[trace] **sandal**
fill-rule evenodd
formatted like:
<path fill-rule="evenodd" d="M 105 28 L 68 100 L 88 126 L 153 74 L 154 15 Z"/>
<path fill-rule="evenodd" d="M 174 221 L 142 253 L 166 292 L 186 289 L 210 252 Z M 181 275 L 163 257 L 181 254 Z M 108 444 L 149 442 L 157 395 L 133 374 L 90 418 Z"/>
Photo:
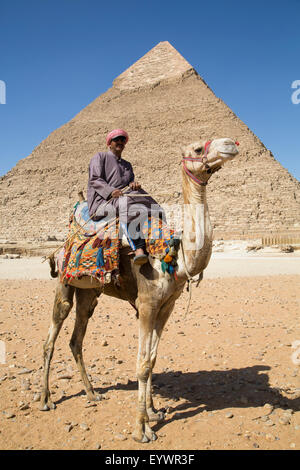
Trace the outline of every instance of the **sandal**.
<path fill-rule="evenodd" d="M 142 254 L 142 255 L 135 256 L 133 261 L 134 261 L 135 266 L 136 265 L 142 265 L 147 263 L 148 261 L 148 256 L 146 254 Z"/>

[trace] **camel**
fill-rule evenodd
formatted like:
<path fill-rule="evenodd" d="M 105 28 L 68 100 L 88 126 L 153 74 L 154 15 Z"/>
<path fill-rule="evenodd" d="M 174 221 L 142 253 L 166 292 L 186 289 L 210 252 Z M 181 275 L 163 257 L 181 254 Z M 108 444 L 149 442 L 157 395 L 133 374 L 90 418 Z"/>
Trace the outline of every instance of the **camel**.
<path fill-rule="evenodd" d="M 49 410 L 55 408 L 55 404 L 51 401 L 49 387 L 49 376 L 50 362 L 53 355 L 55 342 L 64 321 L 72 308 L 74 293 L 76 300 L 76 317 L 74 330 L 70 342 L 70 347 L 76 362 L 84 384 L 88 400 L 100 400 L 101 396 L 95 393 L 86 372 L 82 354 L 82 345 L 88 322 L 94 311 L 101 293 L 130 302 L 138 312 L 139 334 L 139 342 L 137 362 L 138 402 L 136 420 L 133 436 L 135 441 L 144 443 L 155 440 L 157 436 L 148 423 L 154 421 L 158 422 L 164 419 L 164 412 L 155 410 L 152 397 L 152 373 L 156 361 L 159 342 L 165 325 L 174 307 L 176 301 L 183 291 L 185 284 L 198 274 L 201 275 L 209 262 L 212 250 L 212 230 L 206 197 L 206 186 L 211 175 L 238 154 L 237 143 L 227 137 L 205 142 L 195 142 L 182 149 L 182 188 L 186 215 L 178 253 L 177 279 L 167 273 L 162 272 L 159 259 L 149 258 L 149 262 L 141 266 L 134 265 L 132 258 L 128 254 L 130 250 L 124 246 L 120 253 L 120 274 L 123 280 L 121 288 L 112 283 L 106 284 L 101 289 L 96 281 L 81 279 L 72 281 L 72 285 L 65 285 L 59 282 L 56 291 L 52 320 L 44 348 L 44 386 L 41 396 L 41 410 Z"/>

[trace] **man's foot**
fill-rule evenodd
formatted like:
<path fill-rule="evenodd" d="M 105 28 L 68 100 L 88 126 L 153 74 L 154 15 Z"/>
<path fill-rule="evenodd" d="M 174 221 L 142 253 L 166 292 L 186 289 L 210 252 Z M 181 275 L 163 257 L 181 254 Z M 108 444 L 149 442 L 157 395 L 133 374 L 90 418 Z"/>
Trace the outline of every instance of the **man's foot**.
<path fill-rule="evenodd" d="M 135 256 L 134 259 L 134 264 L 137 265 L 142 265 L 147 263 L 148 261 L 148 256 L 144 254 L 143 255 Z"/>
<path fill-rule="evenodd" d="M 145 254 L 143 249 L 140 248 L 135 251 L 134 264 L 138 265 L 142 265 L 148 262 L 148 256 Z"/>

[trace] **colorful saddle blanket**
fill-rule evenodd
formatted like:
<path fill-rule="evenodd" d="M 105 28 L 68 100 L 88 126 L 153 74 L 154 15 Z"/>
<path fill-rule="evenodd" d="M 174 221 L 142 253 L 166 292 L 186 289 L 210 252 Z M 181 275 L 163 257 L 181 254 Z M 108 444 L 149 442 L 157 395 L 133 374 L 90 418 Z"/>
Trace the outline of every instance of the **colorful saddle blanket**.
<path fill-rule="evenodd" d="M 112 280 L 119 283 L 119 255 L 121 244 L 119 225 L 119 219 L 113 219 L 107 222 L 90 220 L 87 203 L 76 204 L 70 218 L 68 238 L 60 255 L 59 269 L 61 282 L 67 283 L 74 279 L 78 279 L 84 276 L 89 276 L 98 279 L 101 284 L 108 283 Z M 174 231 L 169 229 L 161 220 L 153 217 L 149 219 L 142 229 L 146 244 L 146 248 L 150 256 L 160 259 L 163 272 L 167 272 L 176 277 L 177 257 L 177 253 L 180 240 L 175 238 Z"/>
<path fill-rule="evenodd" d="M 99 232 L 104 225 L 106 225 L 107 220 L 106 218 L 104 223 L 103 220 L 97 221 L 93 221 L 90 217 L 89 211 L 88 209 L 88 205 L 86 201 L 79 203 L 77 203 L 74 207 L 73 213 L 71 215 L 71 219 L 74 218 L 77 223 L 83 228 L 85 233 L 90 235 L 94 235 L 95 233 Z M 110 222 L 110 220 L 107 221 Z"/>

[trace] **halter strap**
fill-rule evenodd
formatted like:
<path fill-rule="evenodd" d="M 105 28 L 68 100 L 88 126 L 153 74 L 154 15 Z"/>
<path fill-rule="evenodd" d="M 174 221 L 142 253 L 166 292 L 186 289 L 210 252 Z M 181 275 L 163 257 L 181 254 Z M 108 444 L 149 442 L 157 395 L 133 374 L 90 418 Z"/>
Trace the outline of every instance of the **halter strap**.
<path fill-rule="evenodd" d="M 199 184 L 203 186 L 206 186 L 207 184 L 207 182 L 202 181 L 193 175 L 187 168 L 184 162 L 183 163 L 183 167 L 185 171 L 191 179 L 195 181 L 198 185 Z"/>
<path fill-rule="evenodd" d="M 191 171 L 189 171 L 185 164 L 185 161 L 200 162 L 204 164 L 207 169 L 211 171 L 211 170 L 207 162 L 207 156 L 211 143 L 211 141 L 207 141 L 205 144 L 204 150 L 204 154 L 203 156 L 198 158 L 188 157 L 184 157 L 182 158 L 183 168 L 190 178 L 198 184 L 203 186 L 207 185 L 207 182 L 201 181 L 200 179 L 193 175 Z"/>

